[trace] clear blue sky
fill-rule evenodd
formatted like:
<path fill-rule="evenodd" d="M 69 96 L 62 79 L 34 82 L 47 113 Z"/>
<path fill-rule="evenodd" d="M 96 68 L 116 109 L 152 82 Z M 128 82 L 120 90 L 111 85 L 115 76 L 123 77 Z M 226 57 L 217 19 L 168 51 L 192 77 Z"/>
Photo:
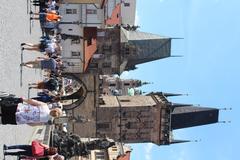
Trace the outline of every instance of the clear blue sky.
<path fill-rule="evenodd" d="M 142 88 L 145 91 L 161 91 L 179 93 L 187 93 L 191 95 L 180 97 L 170 99 L 174 102 L 190 103 L 207 107 L 215 107 L 219 108 L 232 107 L 233 111 L 220 111 L 220 120 L 231 120 L 231 124 L 216 124 L 180 130 L 173 132 L 177 139 L 202 140 L 197 143 L 178 144 L 169 146 L 160 146 L 149 144 L 141 144 L 133 145 L 132 160 L 229 160 L 238 159 L 240 130 L 239 118 L 240 112 L 239 100 L 240 84 L 240 0 L 137 0 L 137 17 L 141 31 L 148 32 L 171 37 L 181 37 L 185 40 L 172 40 L 172 55 L 182 55 L 185 57 L 177 58 L 169 58 L 152 62 L 147 64 L 139 65 L 137 70 L 126 73 L 122 77 L 135 78 L 155 83 Z"/>

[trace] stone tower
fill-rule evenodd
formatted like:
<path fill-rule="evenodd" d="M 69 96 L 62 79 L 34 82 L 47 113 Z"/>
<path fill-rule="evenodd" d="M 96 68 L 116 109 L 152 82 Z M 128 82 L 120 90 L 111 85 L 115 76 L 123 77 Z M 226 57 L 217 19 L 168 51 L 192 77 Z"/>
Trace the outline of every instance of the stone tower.
<path fill-rule="evenodd" d="M 146 63 L 152 61 L 161 59 L 166 58 L 171 56 L 171 38 L 157 35 L 149 33 L 142 32 L 135 30 L 128 30 L 123 27 L 117 26 L 113 28 L 99 29 L 97 31 L 97 50 L 92 57 L 87 70 L 89 72 L 96 72 L 100 74 L 118 74 L 120 75 L 123 71 L 127 71 L 136 69 L 136 65 Z"/>
<path fill-rule="evenodd" d="M 175 94 L 158 92 L 150 93 L 146 95 L 123 96 L 104 95 L 99 92 L 99 81 L 98 77 L 91 74 L 83 74 L 85 76 L 78 74 L 79 82 L 82 82 L 83 90 L 80 90 L 70 96 L 63 97 L 66 99 L 78 99 L 68 106 L 71 108 L 75 107 L 73 111 L 68 113 L 75 117 L 82 116 L 90 121 L 82 122 L 74 122 L 69 125 L 69 131 L 79 135 L 80 137 L 101 138 L 107 137 L 115 140 L 116 141 L 127 143 L 134 143 L 151 142 L 160 145 L 166 145 L 168 144 L 186 142 L 179 140 L 174 140 L 171 133 L 176 129 L 184 128 L 214 123 L 218 122 L 218 114 L 219 110 L 215 108 L 210 108 L 195 106 L 187 104 L 179 104 L 170 102 L 167 98 L 170 96 L 180 96 L 180 94 Z"/>
<path fill-rule="evenodd" d="M 120 77 L 111 75 L 101 75 L 101 90 L 102 94 L 107 95 L 114 95 L 118 96 L 125 95 L 141 95 L 142 93 L 142 91 L 138 88 L 141 87 L 142 85 L 151 84 L 148 82 L 144 82 L 140 80 L 134 79 L 121 79 Z"/>
<path fill-rule="evenodd" d="M 158 145 L 169 145 L 167 144 L 186 142 L 172 139 L 172 130 L 177 129 L 196 126 L 214 123 L 218 122 L 218 109 L 212 108 L 196 107 L 191 105 L 181 104 L 175 104 L 168 101 L 167 98 L 169 96 L 174 96 L 178 94 L 169 94 L 160 92 L 158 93 L 151 93 L 147 95 L 143 96 L 102 96 L 100 100 L 100 104 L 97 108 L 96 123 L 96 137 L 104 137 L 106 136 L 115 140 L 120 141 L 126 143 L 137 143 L 150 142 L 154 143 Z"/>

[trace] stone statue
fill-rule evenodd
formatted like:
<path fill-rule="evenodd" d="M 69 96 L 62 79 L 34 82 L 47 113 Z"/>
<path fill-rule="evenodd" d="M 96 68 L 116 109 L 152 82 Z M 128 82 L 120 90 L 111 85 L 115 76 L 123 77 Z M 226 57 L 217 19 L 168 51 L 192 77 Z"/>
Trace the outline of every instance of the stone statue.
<path fill-rule="evenodd" d="M 53 140 L 53 146 L 58 148 L 59 154 L 63 155 L 66 159 L 68 159 L 74 156 L 85 156 L 89 154 L 91 150 L 97 150 L 95 149 L 102 150 L 107 149 L 112 146 L 115 145 L 115 142 L 112 142 L 106 139 L 100 139 L 92 140 L 87 142 L 83 142 L 81 141 L 79 136 L 74 134 L 68 133 L 61 131 L 56 131 L 58 132 L 54 133 Z"/>

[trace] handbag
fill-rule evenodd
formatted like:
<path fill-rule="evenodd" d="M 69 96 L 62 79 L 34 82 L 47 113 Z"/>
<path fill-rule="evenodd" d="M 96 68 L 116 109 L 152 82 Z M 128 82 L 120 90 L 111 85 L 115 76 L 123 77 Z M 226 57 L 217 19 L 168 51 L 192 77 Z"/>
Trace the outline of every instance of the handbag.
<path fill-rule="evenodd" d="M 33 142 L 32 140 L 32 152 L 33 156 L 43 156 L 44 154 L 44 148 L 38 141 L 34 140 Z"/>

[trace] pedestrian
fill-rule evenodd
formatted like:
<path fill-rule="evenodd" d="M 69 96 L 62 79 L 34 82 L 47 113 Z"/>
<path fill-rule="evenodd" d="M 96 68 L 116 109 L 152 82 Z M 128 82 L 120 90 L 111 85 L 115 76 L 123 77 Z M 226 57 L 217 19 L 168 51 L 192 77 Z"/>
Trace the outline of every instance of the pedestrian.
<path fill-rule="evenodd" d="M 21 64 L 21 66 L 25 66 L 29 68 L 34 68 L 43 69 L 55 72 L 59 69 L 57 68 L 61 68 L 62 64 L 62 61 L 59 59 L 47 58 L 43 57 L 39 57 L 34 61 L 29 61 Z"/>
<path fill-rule="evenodd" d="M 3 147 L 4 151 L 4 155 L 15 156 L 20 156 L 36 158 L 42 158 L 47 157 L 56 156 L 57 152 L 57 148 L 53 147 L 50 147 L 44 144 L 37 141 L 37 140 L 33 140 L 35 141 L 32 141 L 31 145 L 14 145 L 8 146 L 4 144 Z M 9 150 L 15 150 L 17 149 L 19 151 L 13 151 L 9 152 Z"/>
<path fill-rule="evenodd" d="M 42 81 L 35 83 L 30 83 L 29 85 L 29 89 L 45 89 L 49 91 L 58 91 L 59 89 L 59 83 L 57 78 L 50 78 L 50 79 L 43 81 Z"/>
<path fill-rule="evenodd" d="M 38 125 L 42 125 L 43 123 L 47 123 L 51 118 L 55 118 L 61 116 L 62 112 L 60 108 L 55 108 L 50 110 L 47 104 L 33 99 L 17 98 L 10 97 L 12 98 L 7 98 L 1 101 L 0 102 L 1 109 L 1 113 L 0 115 L 2 120 L 2 124 L 10 124 L 17 125 L 21 124 Z"/>
<path fill-rule="evenodd" d="M 31 20 L 39 20 L 47 22 L 57 22 L 61 20 L 62 16 L 58 15 L 56 11 L 48 11 L 48 12 L 32 13 L 31 14 L 40 16 L 38 17 L 31 17 Z"/>
<path fill-rule="evenodd" d="M 49 92 L 45 91 L 43 92 L 38 92 L 37 97 L 33 97 L 30 99 L 32 99 L 46 103 L 52 103 L 59 102 L 61 98 L 60 97 L 59 95 L 54 95 Z"/>
<path fill-rule="evenodd" d="M 56 52 L 60 52 L 62 49 L 62 48 L 59 44 L 54 41 L 56 40 L 41 40 L 39 44 L 23 43 L 21 43 L 22 49 L 23 50 L 35 51 L 42 52 L 52 53 Z M 24 47 L 25 45 L 29 47 Z"/>

